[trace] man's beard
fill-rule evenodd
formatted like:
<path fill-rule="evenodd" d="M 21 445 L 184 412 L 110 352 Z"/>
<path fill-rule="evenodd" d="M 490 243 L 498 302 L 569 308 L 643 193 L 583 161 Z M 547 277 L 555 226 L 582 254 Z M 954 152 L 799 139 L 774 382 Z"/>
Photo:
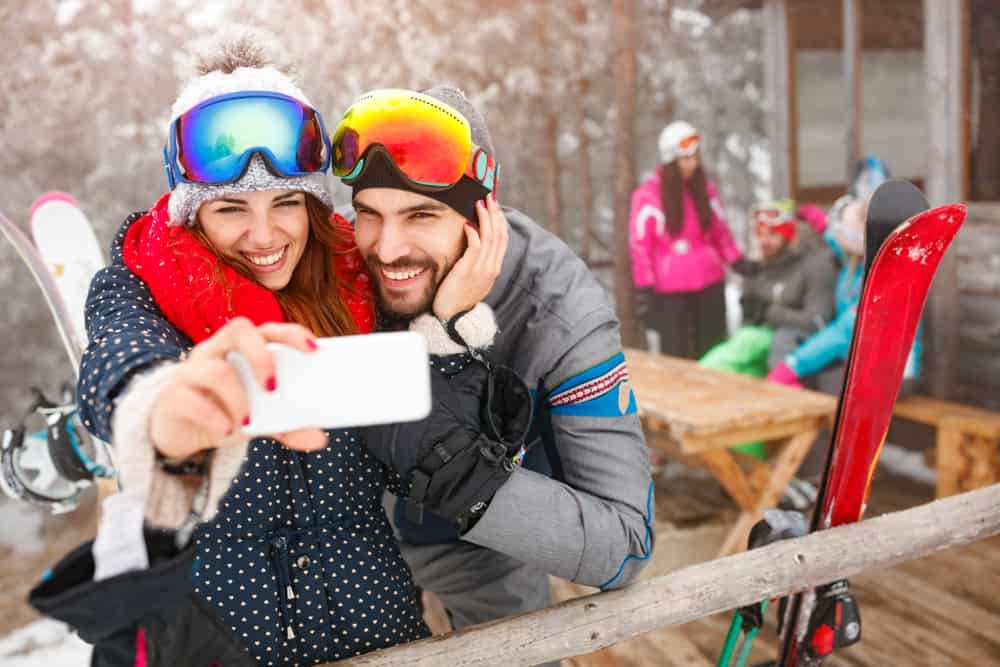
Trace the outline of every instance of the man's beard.
<path fill-rule="evenodd" d="M 419 262 L 384 264 L 373 257 L 365 257 L 370 269 L 375 286 L 376 314 L 376 330 L 385 331 L 406 330 L 413 319 L 431 310 L 440 280 L 438 278 L 438 267 L 429 261 Z M 430 280 L 427 288 L 415 305 L 406 307 L 404 311 L 395 307 L 386 300 L 383 292 L 381 268 L 411 269 L 420 267 L 431 272 Z"/>

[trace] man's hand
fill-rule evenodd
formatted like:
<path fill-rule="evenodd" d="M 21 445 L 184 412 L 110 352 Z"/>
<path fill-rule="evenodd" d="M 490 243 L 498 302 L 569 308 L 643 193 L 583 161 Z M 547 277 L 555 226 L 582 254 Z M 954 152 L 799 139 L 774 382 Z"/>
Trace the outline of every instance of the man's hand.
<path fill-rule="evenodd" d="M 743 294 L 740 299 L 740 303 L 743 315 L 743 320 L 744 324 L 752 324 L 757 325 L 766 323 L 767 312 L 770 304 L 765 300 L 750 294 Z"/>
<path fill-rule="evenodd" d="M 478 217 L 478 232 L 470 222 L 464 227 L 468 245 L 466 251 L 458 260 L 438 287 L 432 308 L 434 315 L 445 322 L 457 314 L 470 310 L 488 294 L 500 272 L 509 242 L 509 225 L 494 197 L 490 194 L 485 201 L 476 202 Z"/>
<path fill-rule="evenodd" d="M 730 265 L 730 268 L 737 273 L 745 277 L 754 275 L 760 271 L 760 262 L 748 259 L 744 257 L 741 257 Z"/>
<path fill-rule="evenodd" d="M 369 427 L 364 430 L 367 447 L 381 460 L 411 482 L 407 500 L 412 518 L 418 522 L 425 509 L 453 522 L 463 533 L 483 513 L 497 490 L 507 481 L 515 467 L 513 460 L 525 438 L 531 419 L 531 397 L 525 385 L 516 374 L 500 366 L 489 371 L 477 361 L 450 378 L 432 370 L 433 411 L 424 421 L 411 423 Z"/>

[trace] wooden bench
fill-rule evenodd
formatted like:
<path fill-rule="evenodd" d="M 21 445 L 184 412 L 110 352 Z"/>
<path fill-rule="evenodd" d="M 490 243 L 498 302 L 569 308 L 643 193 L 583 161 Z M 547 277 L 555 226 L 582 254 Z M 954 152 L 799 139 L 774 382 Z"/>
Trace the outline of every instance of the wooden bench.
<path fill-rule="evenodd" d="M 937 476 L 936 497 L 940 498 L 1000 482 L 1000 414 L 971 406 L 940 400 L 918 395 L 912 395 L 900 399 L 893 410 L 896 417 L 932 426 L 936 429 L 936 462 Z"/>

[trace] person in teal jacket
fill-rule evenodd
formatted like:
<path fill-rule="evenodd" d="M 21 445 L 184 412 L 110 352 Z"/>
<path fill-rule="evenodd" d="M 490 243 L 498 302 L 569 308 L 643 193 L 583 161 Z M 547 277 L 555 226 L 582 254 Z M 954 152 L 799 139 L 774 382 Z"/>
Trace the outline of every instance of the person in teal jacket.
<path fill-rule="evenodd" d="M 853 198 L 831 215 L 831 224 L 824 236 L 842 265 L 836 283 L 836 314 L 830 323 L 804 341 L 769 373 L 768 380 L 794 386 L 808 384 L 822 391 L 835 394 L 840 393 L 844 364 L 848 354 L 861 292 L 864 250 L 864 229 L 867 205 L 865 200 Z M 915 338 L 904 373 L 904 385 L 900 393 L 905 393 L 919 377 L 922 348 L 921 326 Z"/>

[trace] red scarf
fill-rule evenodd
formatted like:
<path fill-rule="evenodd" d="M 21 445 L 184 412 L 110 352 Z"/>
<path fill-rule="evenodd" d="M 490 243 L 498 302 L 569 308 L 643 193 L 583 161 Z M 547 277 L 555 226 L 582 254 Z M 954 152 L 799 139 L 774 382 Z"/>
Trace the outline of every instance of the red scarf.
<path fill-rule="evenodd" d="M 286 319 L 274 294 L 225 264 L 221 264 L 215 254 L 202 245 L 186 227 L 168 224 L 169 192 L 160 198 L 151 210 L 133 223 L 127 231 L 122 250 L 124 263 L 147 284 L 156 303 L 169 321 L 197 344 L 208 337 L 233 318 L 243 315 L 258 325 L 268 322 L 282 322 Z M 375 322 L 371 283 L 363 262 L 353 243 L 344 254 L 335 254 L 332 259 L 337 273 L 351 289 L 341 289 L 341 295 L 360 333 L 370 333 Z M 353 240 L 353 229 L 341 215 L 333 214 L 331 224 L 343 227 Z M 222 282 L 218 275 L 219 267 L 223 276 Z"/>

